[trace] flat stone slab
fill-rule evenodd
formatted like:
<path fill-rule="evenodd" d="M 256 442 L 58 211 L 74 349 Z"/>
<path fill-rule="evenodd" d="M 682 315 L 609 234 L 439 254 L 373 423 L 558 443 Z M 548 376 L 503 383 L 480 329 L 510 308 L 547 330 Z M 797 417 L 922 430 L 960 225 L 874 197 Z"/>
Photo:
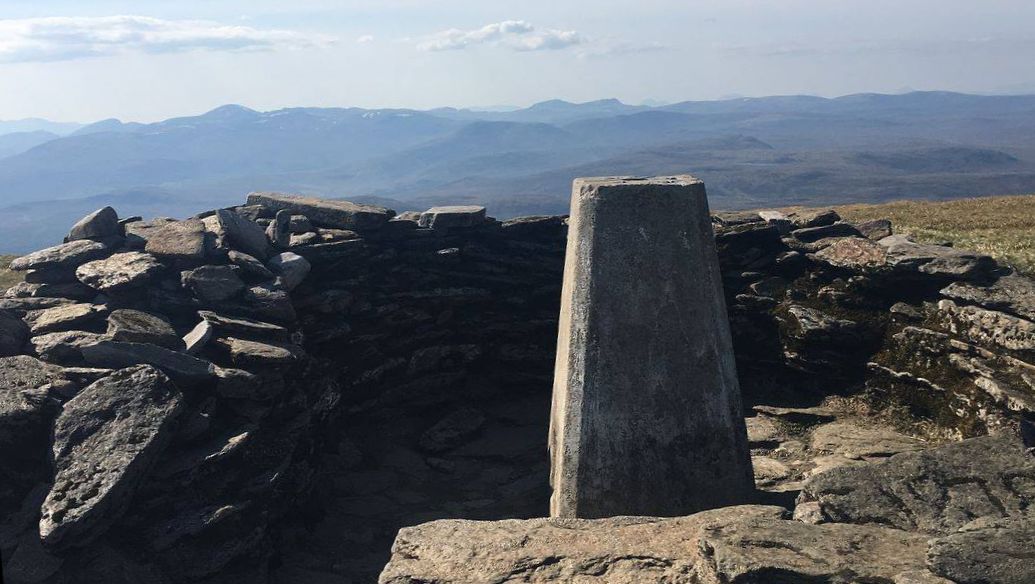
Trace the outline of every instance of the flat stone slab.
<path fill-rule="evenodd" d="M 75 330 L 50 333 L 33 336 L 29 341 L 35 354 L 45 361 L 65 365 L 77 365 L 83 362 L 82 347 L 106 340 L 110 340 L 109 336 L 102 334 Z"/>
<path fill-rule="evenodd" d="M 214 368 L 211 363 L 184 353 L 150 344 L 111 341 L 105 340 L 81 348 L 84 361 L 90 366 L 106 368 L 120 368 L 143 364 L 151 365 L 161 370 L 178 383 L 186 385 L 201 383 L 214 377 Z"/>
<path fill-rule="evenodd" d="M 959 584 L 1029 584 L 1035 581 L 1035 562 L 1032 557 L 1035 546 L 1035 516 L 989 521 L 976 521 L 957 532 L 932 541 L 928 555 L 928 564 L 932 571 Z"/>
<path fill-rule="evenodd" d="M 869 239 L 852 237 L 840 239 L 829 246 L 815 253 L 815 258 L 829 265 L 836 267 L 867 272 L 877 271 L 889 268 L 887 248 Z"/>
<path fill-rule="evenodd" d="M 555 583 L 560 582 L 593 582 L 602 584 L 756 582 L 795 582 L 891 581 L 896 575 L 907 572 L 925 572 L 926 536 L 876 527 L 849 525 L 812 525 L 784 519 L 782 507 L 736 506 L 671 519 L 628 517 L 593 520 L 555 519 L 510 520 L 493 522 L 444 520 L 402 529 L 393 546 L 393 557 L 378 579 L 379 584 L 483 584 L 489 582 Z"/>
<path fill-rule="evenodd" d="M 418 222 L 421 227 L 440 229 L 455 227 L 474 227 L 484 223 L 486 216 L 486 208 L 481 206 L 440 206 L 431 208 L 421 214 Z"/>
<path fill-rule="evenodd" d="M 242 336 L 246 338 L 261 338 L 279 340 L 287 340 L 289 336 L 288 330 L 282 326 L 242 317 L 229 316 L 210 311 L 199 311 L 199 316 L 204 320 L 212 325 L 217 333 L 226 336 Z"/>
<path fill-rule="evenodd" d="M 850 459 L 864 460 L 886 458 L 904 452 L 912 452 L 922 450 L 927 446 L 923 441 L 896 432 L 888 428 L 863 426 L 855 423 L 845 421 L 821 425 L 813 431 L 810 442 L 811 449 L 816 452 L 838 454 Z"/>
<path fill-rule="evenodd" d="M 261 205 L 273 211 L 288 210 L 293 214 L 304 215 L 316 226 L 354 230 L 371 230 L 379 228 L 395 213 L 380 206 L 357 204 L 341 200 L 331 200 L 269 192 L 256 192 L 248 195 L 248 205 Z"/>
<path fill-rule="evenodd" d="M 76 271 L 77 278 L 84 284 L 96 290 L 104 292 L 116 292 L 131 288 L 139 288 L 147 284 L 164 269 L 162 264 L 152 255 L 140 252 L 125 252 L 112 255 L 106 259 L 89 262 L 80 266 Z"/>
<path fill-rule="evenodd" d="M 70 304 L 28 313 L 26 319 L 30 326 L 30 330 L 33 336 L 54 332 L 66 331 L 79 328 L 102 319 L 107 313 L 107 308 L 102 305 L 86 304 Z"/>
<path fill-rule="evenodd" d="M 174 328 L 166 320 L 153 314 L 136 310 L 121 309 L 110 312 L 107 319 L 108 325 L 107 334 L 112 340 L 136 343 L 150 343 L 174 350 L 183 350 L 184 346 L 183 340 L 178 336 Z"/>
<path fill-rule="evenodd" d="M 836 468 L 812 477 L 806 482 L 798 500 L 799 505 L 817 501 L 825 517 L 834 522 L 881 525 L 907 530 L 936 534 L 952 533 L 977 518 L 986 517 L 997 519 L 1020 515 L 1035 503 L 1035 459 L 1015 439 L 1004 437 L 979 437 L 923 451 L 898 454 L 884 462 Z"/>
<path fill-rule="evenodd" d="M 163 260 L 173 261 L 194 264 L 204 262 L 206 255 L 206 231 L 204 223 L 197 219 L 191 219 L 179 222 L 170 222 L 154 228 L 151 232 L 147 233 L 148 238 L 145 247 L 145 251 Z"/>
<path fill-rule="evenodd" d="M 55 470 L 54 483 L 41 509 L 40 534 L 45 544 L 51 547 L 82 546 L 98 535 L 122 514 L 143 478 L 172 435 L 172 423 L 180 412 L 181 398 L 179 390 L 161 373 L 148 365 L 121 370 L 91 385 L 67 403 L 55 424 L 53 450 Z"/>
<path fill-rule="evenodd" d="M 215 343 L 227 351 L 235 364 L 242 367 L 256 366 L 261 367 L 285 367 L 291 365 L 297 358 L 297 348 L 290 347 L 229 337 L 217 339 Z"/>
<path fill-rule="evenodd" d="M 10 265 L 10 269 L 14 271 L 23 271 L 34 269 L 56 268 L 73 270 L 84 263 L 104 257 L 109 253 L 109 247 L 102 243 L 86 240 L 78 240 L 37 251 L 13 260 Z"/>

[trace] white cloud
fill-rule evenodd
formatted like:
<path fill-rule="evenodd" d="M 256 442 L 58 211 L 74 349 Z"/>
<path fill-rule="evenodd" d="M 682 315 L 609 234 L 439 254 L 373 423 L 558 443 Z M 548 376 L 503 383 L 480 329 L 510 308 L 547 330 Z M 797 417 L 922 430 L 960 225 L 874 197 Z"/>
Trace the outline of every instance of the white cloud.
<path fill-rule="evenodd" d="M 450 29 L 425 37 L 418 42 L 417 49 L 424 51 L 440 51 L 465 49 L 472 46 L 489 44 L 519 51 L 557 50 L 583 44 L 586 40 L 579 32 L 553 29 L 539 30 L 526 21 L 512 20 L 489 24 L 478 29 L 470 30 Z"/>
<path fill-rule="evenodd" d="M 58 17 L 15 19 L 0 19 L 0 62 L 32 62 L 57 61 L 134 52 L 155 53 L 167 53 L 197 50 L 220 51 L 256 51 L 286 48 L 294 49 L 325 46 L 335 42 L 332 37 L 281 30 L 261 30 L 244 26 L 226 25 L 209 21 L 169 20 L 140 16 L 123 15 L 102 17 Z"/>
<path fill-rule="evenodd" d="M 376 38 L 372 35 L 367 34 L 357 37 L 356 42 L 360 44 L 365 44 L 373 42 Z"/>

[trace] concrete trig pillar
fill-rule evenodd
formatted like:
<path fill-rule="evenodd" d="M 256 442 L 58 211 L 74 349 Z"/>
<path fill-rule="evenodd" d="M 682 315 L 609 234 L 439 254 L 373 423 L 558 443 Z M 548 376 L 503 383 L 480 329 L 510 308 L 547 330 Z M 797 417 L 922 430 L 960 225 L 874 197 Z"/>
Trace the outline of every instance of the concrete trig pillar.
<path fill-rule="evenodd" d="M 726 505 L 748 502 L 755 488 L 717 256 L 704 184 L 690 175 L 652 178 L 582 178 L 574 181 L 563 286 L 549 443 L 551 453 L 552 517 L 596 518 L 623 515 L 677 516 Z"/>

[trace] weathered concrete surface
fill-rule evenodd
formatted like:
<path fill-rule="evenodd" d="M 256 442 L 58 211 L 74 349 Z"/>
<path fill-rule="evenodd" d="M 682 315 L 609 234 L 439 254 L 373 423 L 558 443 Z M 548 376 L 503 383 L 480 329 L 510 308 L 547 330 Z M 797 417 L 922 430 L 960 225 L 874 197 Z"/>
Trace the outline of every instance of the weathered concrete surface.
<path fill-rule="evenodd" d="M 901 573 L 925 574 L 926 536 L 892 529 L 852 525 L 810 525 L 784 519 L 782 507 L 735 506 L 678 518 L 621 517 L 596 520 L 556 519 L 513 520 L 493 522 L 439 521 L 401 530 L 393 548 L 393 558 L 379 578 L 380 584 L 481 584 L 491 582 L 593 582 L 603 584 L 643 584 L 647 583 L 690 584 L 808 582 L 889 582 Z"/>
<path fill-rule="evenodd" d="M 753 489 L 752 471 L 714 241 L 703 182 L 688 176 L 647 179 L 618 178 L 578 179 L 574 184 L 561 308 L 550 435 L 552 500 L 551 516 L 592 518 L 627 515 L 675 516 L 746 501 Z"/>

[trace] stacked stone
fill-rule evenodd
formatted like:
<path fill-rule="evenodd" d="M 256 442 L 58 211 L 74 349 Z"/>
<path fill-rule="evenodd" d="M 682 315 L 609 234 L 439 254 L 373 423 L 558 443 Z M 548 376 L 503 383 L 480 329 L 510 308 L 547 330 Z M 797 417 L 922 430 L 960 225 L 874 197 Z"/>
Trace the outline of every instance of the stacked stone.
<path fill-rule="evenodd" d="M 184 221 L 124 219 L 108 206 L 75 224 L 64 243 L 14 260 L 10 268 L 25 273 L 25 282 L 9 289 L 0 301 L 0 324 L 4 331 L 0 364 L 0 445 L 5 489 L 0 497 L 0 546 L 6 582 L 139 581 L 140 574 L 152 572 L 172 581 L 220 579 L 235 571 L 264 573 L 271 540 L 267 525 L 288 508 L 284 501 L 305 492 L 308 472 L 297 455 L 309 448 L 305 425 L 312 414 L 313 389 L 305 385 L 307 361 L 290 293 L 310 271 L 308 261 L 268 238 L 263 228 L 247 215 L 251 208 L 220 210 Z"/>
<path fill-rule="evenodd" d="M 275 554 L 279 581 L 372 581 L 383 566 L 398 528 L 437 518 L 535 517 L 545 514 L 550 497 L 545 449 L 567 225 L 563 216 L 494 221 L 481 207 L 448 207 L 397 215 L 384 208 L 257 192 L 244 205 L 183 220 L 120 218 L 104 209 L 78 223 L 65 243 L 15 261 L 27 280 L 0 298 L 0 541 L 6 582 L 265 581 Z M 860 393 L 879 405 L 908 405 L 922 429 L 956 437 L 978 435 L 1035 419 L 1035 284 L 980 254 L 910 242 L 884 222 L 852 226 L 828 211 L 805 214 L 750 213 L 718 214 L 713 220 L 742 386 L 747 404 L 816 401 L 829 394 Z"/>

